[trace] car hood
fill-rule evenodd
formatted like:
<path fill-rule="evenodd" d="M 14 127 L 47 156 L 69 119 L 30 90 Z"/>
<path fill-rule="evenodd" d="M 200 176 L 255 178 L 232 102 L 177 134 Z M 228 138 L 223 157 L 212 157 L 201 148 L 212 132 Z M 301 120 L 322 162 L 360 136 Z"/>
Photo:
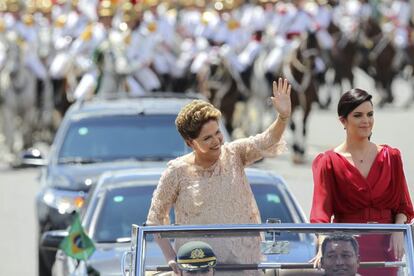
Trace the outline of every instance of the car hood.
<path fill-rule="evenodd" d="M 119 276 L 122 275 L 121 270 L 121 263 L 122 257 L 125 252 L 130 250 L 130 243 L 114 243 L 112 244 L 96 244 L 96 249 L 95 251 L 88 261 L 88 267 L 98 271 L 100 276 L 111 276 L 115 275 Z M 162 254 L 157 245 L 153 242 L 149 242 L 147 245 L 147 260 L 153 265 L 158 264 L 164 264 L 165 260 Z M 127 264 L 129 263 L 127 260 Z"/>
<path fill-rule="evenodd" d="M 128 160 L 126 161 L 106 162 L 81 165 L 77 164 L 49 166 L 48 170 L 47 177 L 51 179 L 57 177 L 61 179 L 64 177 L 65 181 L 54 181 L 48 186 L 61 189 L 79 191 L 88 191 L 91 186 L 96 183 L 100 175 L 104 172 L 127 169 L 133 169 L 157 167 L 165 167 L 167 162 L 168 161 L 132 161 Z"/>

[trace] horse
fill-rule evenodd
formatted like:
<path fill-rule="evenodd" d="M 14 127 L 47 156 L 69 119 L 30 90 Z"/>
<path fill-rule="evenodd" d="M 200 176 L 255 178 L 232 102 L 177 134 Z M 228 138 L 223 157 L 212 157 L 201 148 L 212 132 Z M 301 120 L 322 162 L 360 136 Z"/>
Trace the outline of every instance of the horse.
<path fill-rule="evenodd" d="M 217 108 L 222 112 L 225 125 L 230 134 L 234 129 L 233 120 L 237 102 L 244 99 L 243 92 L 243 88 L 238 73 L 232 67 L 226 58 L 220 54 L 219 46 L 213 46 L 210 52 L 208 61 L 202 67 L 197 74 L 198 91 L 202 94 Z"/>
<path fill-rule="evenodd" d="M 10 34 L 7 41 L 6 50 L 6 58 L 4 66 L 0 73 L 0 91 L 2 96 L 3 130 L 5 137 L 5 143 L 8 149 L 11 154 L 16 154 L 22 150 L 33 145 L 33 135 L 37 121 L 38 115 L 36 108 L 37 99 L 36 90 L 37 81 L 36 76 L 24 65 L 23 51 L 18 41 L 17 36 Z"/>
<path fill-rule="evenodd" d="M 400 71 L 407 72 L 409 73 L 405 75 L 408 82 L 413 86 L 414 86 L 414 44 L 412 41 L 405 50 L 406 54 L 405 65 L 404 63 Z M 412 88 L 412 91 L 407 101 L 404 105 L 405 108 L 409 108 L 414 102 L 414 91 Z"/>
<path fill-rule="evenodd" d="M 394 99 L 391 88 L 392 82 L 396 74 L 396 70 L 392 66 L 396 51 L 391 42 L 391 38 L 383 33 L 379 24 L 375 19 L 371 18 L 361 22 L 360 35 L 359 42 L 360 40 L 360 55 L 361 57 L 359 66 L 370 75 L 374 79 L 376 87 L 381 94 L 381 98 L 378 105 L 381 107 L 388 103 L 392 103 Z"/>
<path fill-rule="evenodd" d="M 289 82 L 292 86 L 291 97 L 292 112 L 289 124 L 290 130 L 292 131 L 293 141 L 292 145 L 293 153 L 293 162 L 296 164 L 304 163 L 305 159 L 305 143 L 307 132 L 307 124 L 309 116 L 312 110 L 312 105 L 314 102 L 318 102 L 317 83 L 315 73 L 315 60 L 320 54 L 320 50 L 315 33 L 308 32 L 306 37 L 302 38 L 298 47 L 296 47 L 284 61 L 282 68 L 283 75 Z M 295 115 L 298 110 L 302 111 L 301 121 L 302 125 L 301 131 L 298 134 Z"/>
<path fill-rule="evenodd" d="M 340 87 L 340 92 L 344 91 L 343 82 L 347 81 L 350 88 L 354 87 L 354 76 L 353 69 L 356 64 L 356 58 L 358 47 L 356 40 L 356 34 L 354 38 L 350 34 L 344 33 L 332 20 L 327 29 L 328 33 L 332 36 L 333 40 L 333 46 L 330 52 L 330 56 L 329 69 L 332 69 L 333 77 L 331 81 L 325 83 L 328 87 L 328 93 L 326 101 L 324 103 L 320 103 L 322 108 L 327 108 L 331 104 L 332 98 L 333 87 L 337 85 Z"/>

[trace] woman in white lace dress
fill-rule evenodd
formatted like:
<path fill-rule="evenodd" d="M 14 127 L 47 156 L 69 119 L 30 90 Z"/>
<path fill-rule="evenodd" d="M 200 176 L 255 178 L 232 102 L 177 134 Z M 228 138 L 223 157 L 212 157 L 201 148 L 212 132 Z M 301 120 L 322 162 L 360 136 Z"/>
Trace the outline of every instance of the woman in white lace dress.
<path fill-rule="evenodd" d="M 193 152 L 170 161 L 155 190 L 147 219 L 147 225 L 162 225 L 169 224 L 169 211 L 174 207 L 176 224 L 252 224 L 261 223 L 259 211 L 253 194 L 244 171 L 245 167 L 265 157 L 275 156 L 286 150 L 286 142 L 281 139 L 291 113 L 290 91 L 291 87 L 287 80 L 280 79 L 273 83 L 273 95 L 271 99 L 278 116 L 276 120 L 264 132 L 252 137 L 237 140 L 223 145 L 223 137 L 220 131 L 218 122 L 221 116 L 220 111 L 210 104 L 201 100 L 194 100 L 183 108 L 178 115 L 176 121 L 177 128 L 188 146 L 192 148 Z M 219 263 L 260 263 L 260 238 L 247 238 L 221 239 L 207 241 L 213 248 Z M 178 269 L 175 263 L 175 251 L 167 240 L 158 241 L 169 264 L 177 274 Z M 178 248 L 185 241 L 176 241 L 175 247 Z M 254 275 L 251 271 L 245 275 Z M 227 271 L 224 275 L 231 275 Z"/>

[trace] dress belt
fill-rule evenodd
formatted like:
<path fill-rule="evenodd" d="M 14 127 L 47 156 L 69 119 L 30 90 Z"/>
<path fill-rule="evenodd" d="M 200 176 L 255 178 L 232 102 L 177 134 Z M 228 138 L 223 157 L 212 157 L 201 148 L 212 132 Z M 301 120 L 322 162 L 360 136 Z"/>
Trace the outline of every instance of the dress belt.
<path fill-rule="evenodd" d="M 393 223 L 392 210 L 388 209 L 364 208 L 359 210 L 352 213 L 335 214 L 334 222 L 343 223 Z"/>

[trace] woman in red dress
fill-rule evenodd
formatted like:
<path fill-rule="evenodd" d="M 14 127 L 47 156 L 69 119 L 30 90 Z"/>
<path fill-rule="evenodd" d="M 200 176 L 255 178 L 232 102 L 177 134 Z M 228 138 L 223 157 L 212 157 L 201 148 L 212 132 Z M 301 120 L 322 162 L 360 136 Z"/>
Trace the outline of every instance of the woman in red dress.
<path fill-rule="evenodd" d="M 314 182 L 314 192 L 310 220 L 313 223 L 394 223 L 398 224 L 411 222 L 414 217 L 414 213 L 404 173 L 401 155 L 398 149 L 385 145 L 378 145 L 370 141 L 374 120 L 373 104 L 371 100 L 372 96 L 362 89 L 353 89 L 343 94 L 338 104 L 338 116 L 346 132 L 346 138 L 344 142 L 333 149 L 320 154 L 314 159 L 312 167 Z M 394 233 L 390 235 L 373 235 L 365 236 L 359 239 L 361 261 L 393 261 L 401 259 L 404 254 L 402 233 Z M 397 274 L 397 270 L 393 268 L 379 269 L 360 269 L 359 273 L 363 275 L 388 276 Z M 314 260 L 318 265 L 320 256 L 320 251 Z"/>

